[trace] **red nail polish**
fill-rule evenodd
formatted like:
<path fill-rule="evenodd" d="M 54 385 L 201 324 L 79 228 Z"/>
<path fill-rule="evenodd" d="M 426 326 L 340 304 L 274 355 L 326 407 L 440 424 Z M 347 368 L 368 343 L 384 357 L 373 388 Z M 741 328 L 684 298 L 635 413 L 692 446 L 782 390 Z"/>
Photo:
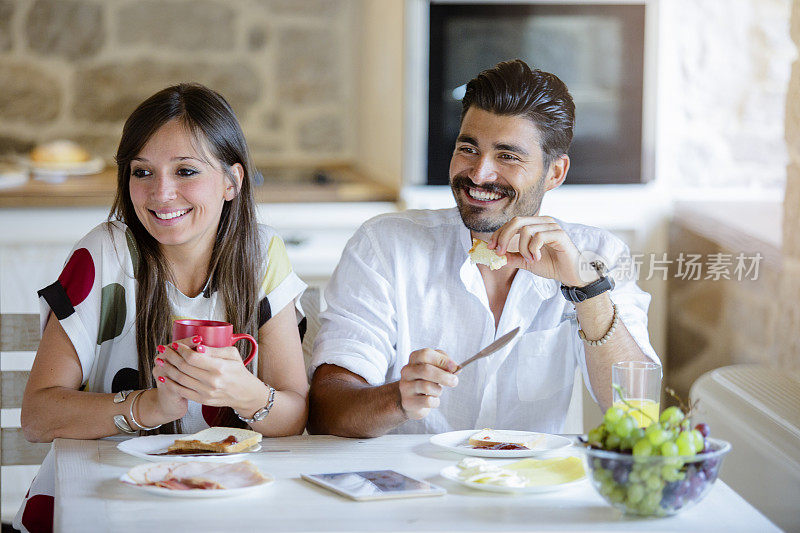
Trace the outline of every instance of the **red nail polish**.
<path fill-rule="evenodd" d="M 165 383 L 165 378 L 162 376 L 158 376 L 158 378 L 157 378 L 159 382 L 164 383 Z"/>
<path fill-rule="evenodd" d="M 192 338 L 192 342 L 196 344 L 199 344 L 203 342 L 203 338 L 199 335 L 197 335 Z"/>
<path fill-rule="evenodd" d="M 156 358 L 155 360 L 155 364 L 160 367 L 163 367 L 165 364 L 164 360 L 163 360 L 160 358 Z"/>
<path fill-rule="evenodd" d="M 161 354 L 165 353 L 166 349 L 167 348 L 163 345 L 158 345 L 157 348 L 157 352 Z"/>
<path fill-rule="evenodd" d="M 178 344 L 177 342 L 173 342 L 171 345 L 171 347 L 172 349 L 177 351 L 178 349 Z"/>
<path fill-rule="evenodd" d="M 201 344 L 196 347 L 196 351 L 200 353 L 205 353 L 206 349 L 204 345 Z"/>

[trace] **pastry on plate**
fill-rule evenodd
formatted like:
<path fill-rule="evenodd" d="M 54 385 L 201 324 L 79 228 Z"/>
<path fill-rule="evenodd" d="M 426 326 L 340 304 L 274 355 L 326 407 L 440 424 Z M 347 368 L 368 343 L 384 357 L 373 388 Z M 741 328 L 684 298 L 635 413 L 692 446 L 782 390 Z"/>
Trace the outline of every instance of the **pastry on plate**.
<path fill-rule="evenodd" d="M 261 442 L 262 434 L 248 429 L 221 427 L 211 427 L 194 434 L 185 436 L 178 439 L 168 448 L 168 452 L 181 453 L 194 453 L 203 451 L 225 453 L 234 453 L 244 451 Z"/>

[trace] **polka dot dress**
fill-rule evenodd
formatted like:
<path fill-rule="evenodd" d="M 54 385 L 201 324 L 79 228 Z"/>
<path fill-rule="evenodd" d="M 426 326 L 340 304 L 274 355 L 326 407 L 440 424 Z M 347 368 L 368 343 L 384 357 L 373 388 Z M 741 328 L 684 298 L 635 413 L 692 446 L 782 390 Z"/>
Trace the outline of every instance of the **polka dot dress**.
<path fill-rule="evenodd" d="M 93 392 L 114 393 L 138 388 L 139 373 L 135 334 L 135 308 L 136 285 L 135 276 L 139 263 L 138 248 L 131 232 L 124 224 L 115 221 L 98 225 L 76 245 L 57 280 L 39 291 L 42 330 L 51 311 L 65 330 L 77 352 L 83 375 L 81 389 Z M 304 319 L 298 301 L 306 286 L 292 270 L 283 242 L 273 229 L 262 225 L 258 229 L 266 256 L 260 289 L 258 318 L 260 327 L 275 313 L 294 301 L 296 306 L 298 322 L 302 332 Z M 51 451 L 45 459 L 13 523 L 14 527 L 31 533 L 51 531 L 54 500 L 54 465 Z M 195 297 L 187 297 L 168 281 L 167 294 L 173 318 L 225 320 L 224 304 L 215 292 L 203 291 Z M 193 433 L 208 427 L 216 417 L 218 408 L 190 402 L 187 415 L 181 420 L 183 431 Z"/>

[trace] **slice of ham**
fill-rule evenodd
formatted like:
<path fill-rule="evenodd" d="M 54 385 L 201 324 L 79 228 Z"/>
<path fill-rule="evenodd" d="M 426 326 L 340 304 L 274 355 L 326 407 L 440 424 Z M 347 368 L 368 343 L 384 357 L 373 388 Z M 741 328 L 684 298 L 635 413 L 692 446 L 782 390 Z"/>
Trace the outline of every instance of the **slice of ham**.
<path fill-rule="evenodd" d="M 152 485 L 173 490 L 205 490 L 242 488 L 257 485 L 271 481 L 270 477 L 265 477 L 251 461 L 223 464 L 203 462 L 163 463 L 138 465 L 129 471 L 128 476 L 138 485 Z"/>
<path fill-rule="evenodd" d="M 205 480 L 193 478 L 183 478 L 179 479 L 175 478 L 168 478 L 168 479 L 154 483 L 155 486 L 176 490 L 187 490 L 200 489 L 204 490 L 215 489 L 223 489 L 224 487 L 217 483 Z"/>

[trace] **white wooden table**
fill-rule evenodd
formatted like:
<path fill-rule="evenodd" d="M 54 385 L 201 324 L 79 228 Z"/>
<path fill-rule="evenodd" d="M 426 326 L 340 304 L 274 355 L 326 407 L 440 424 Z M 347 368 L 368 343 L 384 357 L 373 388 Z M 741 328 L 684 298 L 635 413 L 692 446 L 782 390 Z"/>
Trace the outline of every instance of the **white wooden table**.
<path fill-rule="evenodd" d="M 779 531 L 775 526 L 719 479 L 703 501 L 675 517 L 655 519 L 628 519 L 602 500 L 587 481 L 567 490 L 543 494 L 506 495 L 468 489 L 438 476 L 441 469 L 458 461 L 462 456 L 432 446 L 425 435 L 391 435 L 369 440 L 348 439 L 326 436 L 303 436 L 263 440 L 261 451 L 250 458 L 262 471 L 272 474 L 277 480 L 260 491 L 233 498 L 207 499 L 163 498 L 122 484 L 117 478 L 141 461 L 116 450 L 117 441 L 56 440 L 56 488 L 55 531 L 70 532 L 186 531 L 190 532 L 253 531 L 518 531 L 522 530 L 617 531 L 641 530 L 656 531 Z M 351 501 L 300 479 L 299 474 L 372 469 L 392 469 L 436 483 L 449 491 L 446 496 L 362 502 Z"/>

